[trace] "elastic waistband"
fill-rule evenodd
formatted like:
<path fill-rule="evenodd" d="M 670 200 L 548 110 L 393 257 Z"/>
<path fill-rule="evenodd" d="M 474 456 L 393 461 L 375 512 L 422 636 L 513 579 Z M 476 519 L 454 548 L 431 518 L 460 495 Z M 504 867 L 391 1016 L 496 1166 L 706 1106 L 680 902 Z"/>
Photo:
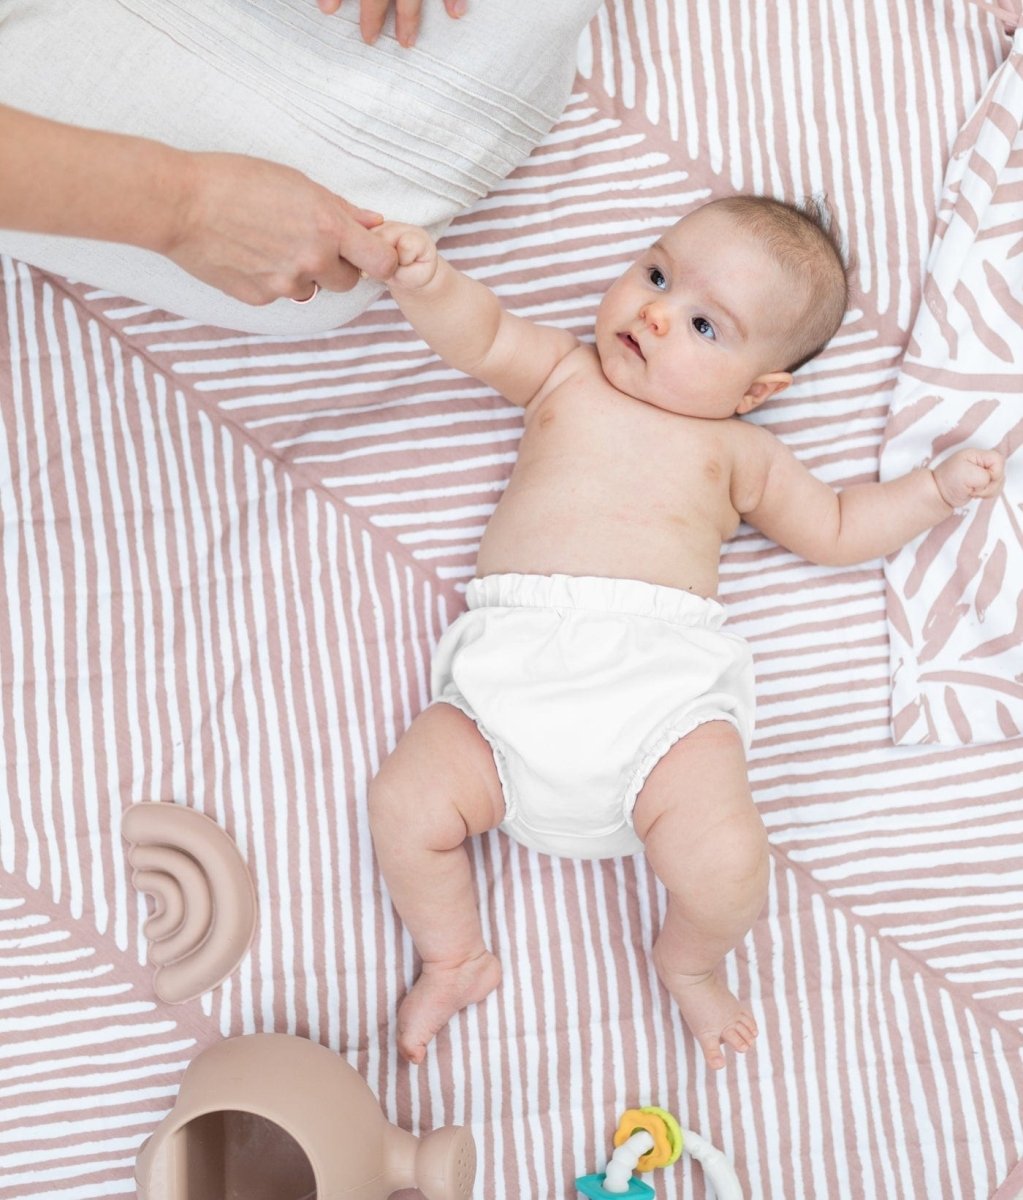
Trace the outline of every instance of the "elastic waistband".
<path fill-rule="evenodd" d="M 716 629 L 725 621 L 725 609 L 718 601 L 670 587 L 637 580 L 602 577 L 554 575 L 499 574 L 474 579 L 468 585 L 465 598 L 469 609 L 492 607 L 537 608 L 625 614 L 655 618 L 683 626 Z"/>

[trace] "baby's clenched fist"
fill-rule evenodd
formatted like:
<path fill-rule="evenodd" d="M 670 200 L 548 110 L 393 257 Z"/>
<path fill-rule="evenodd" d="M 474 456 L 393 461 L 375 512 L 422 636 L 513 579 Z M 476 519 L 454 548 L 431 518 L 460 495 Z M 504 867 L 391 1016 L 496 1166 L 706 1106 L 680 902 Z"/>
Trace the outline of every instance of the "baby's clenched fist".
<path fill-rule="evenodd" d="M 406 291 L 416 291 L 428 285 L 433 279 L 437 271 L 438 257 L 435 242 L 429 233 L 421 227 L 386 220 L 371 231 L 392 246 L 397 255 L 397 266 L 391 275 L 382 280 L 390 287 Z"/>
<path fill-rule="evenodd" d="M 964 449 L 957 452 L 931 470 L 941 498 L 951 507 L 957 508 L 975 499 L 985 499 L 997 495 L 1002 488 L 1004 480 L 1004 458 L 997 450 Z"/>

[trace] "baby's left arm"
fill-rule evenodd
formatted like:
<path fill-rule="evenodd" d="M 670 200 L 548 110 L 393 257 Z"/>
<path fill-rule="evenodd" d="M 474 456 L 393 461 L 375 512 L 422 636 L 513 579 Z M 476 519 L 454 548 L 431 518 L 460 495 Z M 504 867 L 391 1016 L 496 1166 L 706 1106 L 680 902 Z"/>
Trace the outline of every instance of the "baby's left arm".
<path fill-rule="evenodd" d="M 960 450 L 934 468 L 922 468 L 887 482 L 850 485 L 839 493 L 813 476 L 783 444 L 773 440 L 765 462 L 760 492 L 743 518 L 774 540 L 812 562 L 830 565 L 847 565 L 886 556 L 951 515 L 953 510 L 971 500 L 993 497 L 1002 489 L 1005 461 L 997 450 Z"/>

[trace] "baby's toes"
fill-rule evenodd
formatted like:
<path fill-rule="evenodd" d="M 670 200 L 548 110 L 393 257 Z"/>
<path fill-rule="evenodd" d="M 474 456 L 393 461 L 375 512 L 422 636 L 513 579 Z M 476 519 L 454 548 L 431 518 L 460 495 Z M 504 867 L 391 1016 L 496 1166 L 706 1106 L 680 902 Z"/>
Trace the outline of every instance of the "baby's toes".
<path fill-rule="evenodd" d="M 721 1070 L 725 1065 L 725 1058 L 720 1045 L 720 1036 L 716 1034 L 699 1035 L 698 1040 L 708 1065 L 712 1070 Z"/>
<path fill-rule="evenodd" d="M 744 1053 L 752 1046 L 755 1035 L 743 1022 L 737 1021 L 726 1028 L 721 1035 L 726 1044 L 738 1052 Z"/>
<path fill-rule="evenodd" d="M 411 1062 L 413 1067 L 419 1067 L 426 1056 L 426 1046 L 420 1042 L 414 1042 L 398 1034 L 397 1039 L 397 1048 L 406 1062 Z"/>
<path fill-rule="evenodd" d="M 733 1025 L 747 1037 L 750 1043 L 758 1037 L 758 1027 L 754 1018 L 750 1014 L 743 1012 L 735 1019 Z"/>

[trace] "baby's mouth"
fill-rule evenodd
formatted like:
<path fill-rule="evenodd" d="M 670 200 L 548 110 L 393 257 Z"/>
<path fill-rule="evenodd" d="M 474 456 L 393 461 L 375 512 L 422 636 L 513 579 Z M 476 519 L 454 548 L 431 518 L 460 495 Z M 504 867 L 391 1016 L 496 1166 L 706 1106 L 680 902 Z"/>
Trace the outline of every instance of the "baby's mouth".
<path fill-rule="evenodd" d="M 624 332 L 617 335 L 625 346 L 643 360 L 645 361 L 645 356 L 642 351 L 637 340 L 630 333 Z"/>

